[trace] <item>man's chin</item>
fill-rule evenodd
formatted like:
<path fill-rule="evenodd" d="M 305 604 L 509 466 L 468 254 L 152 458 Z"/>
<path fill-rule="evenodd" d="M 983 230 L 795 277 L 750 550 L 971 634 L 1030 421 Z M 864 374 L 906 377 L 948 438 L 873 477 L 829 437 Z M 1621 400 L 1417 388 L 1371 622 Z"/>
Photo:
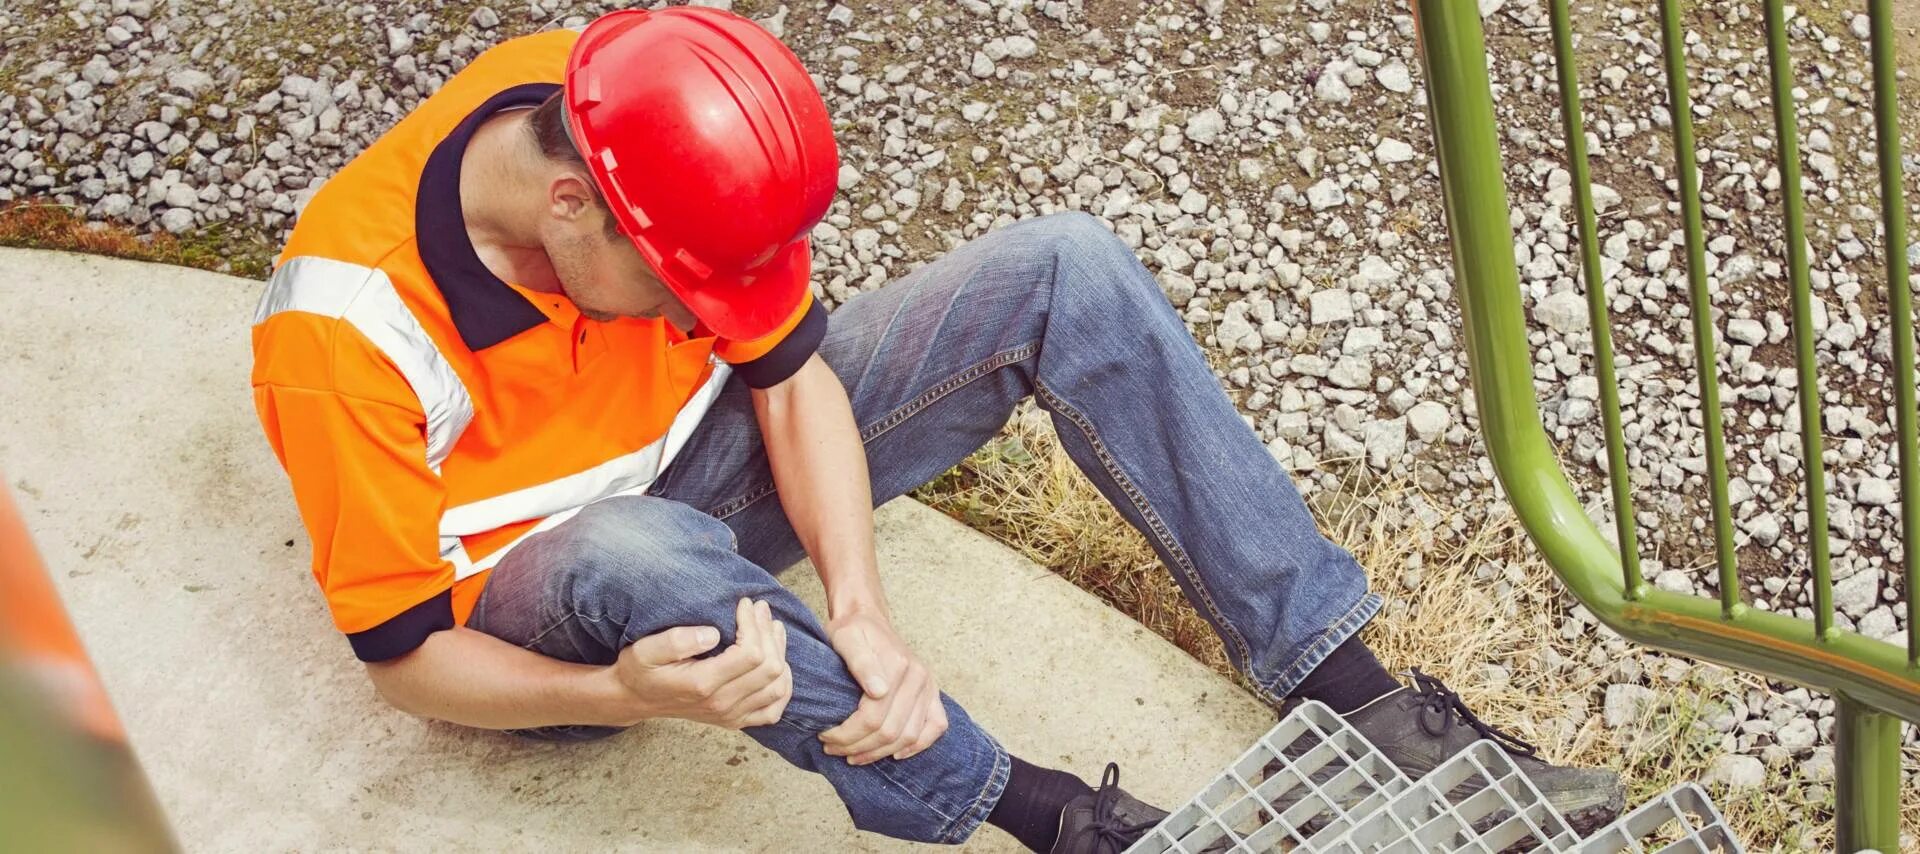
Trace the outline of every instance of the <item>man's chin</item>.
<path fill-rule="evenodd" d="M 603 323 L 612 321 L 618 319 L 620 315 L 614 313 L 580 308 L 580 314 L 590 320 Z"/>

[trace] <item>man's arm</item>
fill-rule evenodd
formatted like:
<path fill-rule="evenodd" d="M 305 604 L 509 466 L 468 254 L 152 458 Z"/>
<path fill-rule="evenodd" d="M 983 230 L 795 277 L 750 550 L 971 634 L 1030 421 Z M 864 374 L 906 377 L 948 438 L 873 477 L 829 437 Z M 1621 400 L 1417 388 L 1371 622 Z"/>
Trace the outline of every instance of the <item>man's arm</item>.
<path fill-rule="evenodd" d="M 828 637 L 866 694 L 853 718 L 821 735 L 829 754 L 846 756 L 856 765 L 890 757 L 902 759 L 926 749 L 946 731 L 948 723 L 935 680 L 894 630 L 877 570 L 873 541 L 872 500 L 865 453 L 843 384 L 816 353 L 796 373 L 771 388 L 754 390 L 753 399 L 777 489 L 787 517 L 819 573 L 828 596 Z"/>
<path fill-rule="evenodd" d="M 830 619 L 861 611 L 888 612 L 877 568 L 873 537 L 872 499 L 866 457 L 843 384 L 816 353 L 790 378 L 771 388 L 754 390 L 753 399 L 777 488 L 787 517 L 805 550 L 814 561 L 827 593 Z"/>
<path fill-rule="evenodd" d="M 384 700 L 410 714 L 488 729 L 517 729 L 574 724 L 629 726 L 653 717 L 679 717 L 733 729 L 777 722 L 791 693 L 791 673 L 785 662 L 786 633 L 765 604 L 741 599 L 736 608 L 738 631 L 735 644 L 716 657 L 696 658 L 719 644 L 720 633 L 712 627 L 678 627 L 639 639 L 611 666 L 596 666 L 560 661 L 465 627 L 431 633 L 421 646 L 393 660 L 367 663 L 368 675 Z"/>
<path fill-rule="evenodd" d="M 487 729 L 520 729 L 564 724 L 631 725 L 640 719 L 609 667 L 578 664 L 548 657 L 474 630 L 461 627 L 431 634 L 422 645 L 410 653 L 387 661 L 366 663 L 367 673 L 383 700 L 409 714 Z"/>

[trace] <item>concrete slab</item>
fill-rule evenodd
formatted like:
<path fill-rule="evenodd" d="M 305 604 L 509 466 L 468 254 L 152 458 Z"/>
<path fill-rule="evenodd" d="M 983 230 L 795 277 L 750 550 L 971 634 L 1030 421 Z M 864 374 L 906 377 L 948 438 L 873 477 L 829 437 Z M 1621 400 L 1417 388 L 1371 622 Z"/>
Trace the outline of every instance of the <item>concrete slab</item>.
<path fill-rule="evenodd" d="M 0 463 L 184 846 L 193 851 L 313 850 L 559 850 L 892 851 L 911 846 L 856 832 L 826 783 L 781 761 L 739 734 L 677 722 L 657 722 L 595 745 L 553 746 L 411 718 L 382 705 L 326 617 L 308 570 L 309 552 L 284 480 L 257 428 L 249 398 L 247 326 L 259 283 L 197 271 L 70 254 L 0 249 Z M 1255 700 L 1133 622 L 998 544 L 916 503 L 899 500 L 878 514 L 880 560 L 904 630 L 956 698 L 1018 755 L 1094 777 L 1109 758 L 1121 762 L 1129 789 L 1162 804 L 1183 801 L 1272 722 Z M 810 569 L 799 566 L 782 577 L 820 611 L 822 599 Z M 968 850 L 1017 851 L 1010 837 L 987 827 Z"/>

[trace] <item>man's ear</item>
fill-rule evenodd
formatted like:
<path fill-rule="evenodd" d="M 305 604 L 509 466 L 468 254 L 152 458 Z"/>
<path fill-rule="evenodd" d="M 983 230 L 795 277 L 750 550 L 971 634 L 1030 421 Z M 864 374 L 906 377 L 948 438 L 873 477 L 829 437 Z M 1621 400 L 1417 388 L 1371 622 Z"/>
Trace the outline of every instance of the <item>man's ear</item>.
<path fill-rule="evenodd" d="M 568 220 L 577 220 L 585 216 L 598 204 L 596 195 L 588 179 L 578 173 L 567 171 L 555 176 L 549 184 L 549 205 L 551 213 L 556 217 Z"/>

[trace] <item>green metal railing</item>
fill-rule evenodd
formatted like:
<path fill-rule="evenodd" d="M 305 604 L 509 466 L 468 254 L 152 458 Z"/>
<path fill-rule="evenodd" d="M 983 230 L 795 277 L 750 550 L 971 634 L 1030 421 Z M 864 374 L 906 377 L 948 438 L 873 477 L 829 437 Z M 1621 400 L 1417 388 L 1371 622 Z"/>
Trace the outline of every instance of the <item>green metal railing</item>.
<path fill-rule="evenodd" d="M 1589 518 L 1558 464 L 1539 417 L 1481 22 L 1474 0 L 1413 0 L 1473 384 L 1486 448 L 1517 515 L 1558 576 L 1596 617 L 1631 641 L 1825 691 L 1836 697 L 1835 803 L 1841 850 L 1899 847 L 1899 720 L 1920 721 L 1920 533 L 1920 451 L 1916 451 L 1913 309 L 1909 285 L 1890 0 L 1868 0 L 1893 365 L 1908 640 L 1905 650 L 1834 626 L 1821 420 L 1792 76 L 1783 0 L 1763 0 L 1786 241 L 1786 270 L 1791 290 L 1813 612 L 1811 621 L 1755 608 L 1741 601 L 1716 362 L 1715 330 L 1704 256 L 1705 237 L 1679 0 L 1659 0 L 1677 183 L 1681 208 L 1719 592 L 1718 599 L 1669 592 L 1649 586 L 1641 573 L 1596 224 L 1567 0 L 1548 0 L 1572 193 L 1599 385 L 1618 553 Z"/>

